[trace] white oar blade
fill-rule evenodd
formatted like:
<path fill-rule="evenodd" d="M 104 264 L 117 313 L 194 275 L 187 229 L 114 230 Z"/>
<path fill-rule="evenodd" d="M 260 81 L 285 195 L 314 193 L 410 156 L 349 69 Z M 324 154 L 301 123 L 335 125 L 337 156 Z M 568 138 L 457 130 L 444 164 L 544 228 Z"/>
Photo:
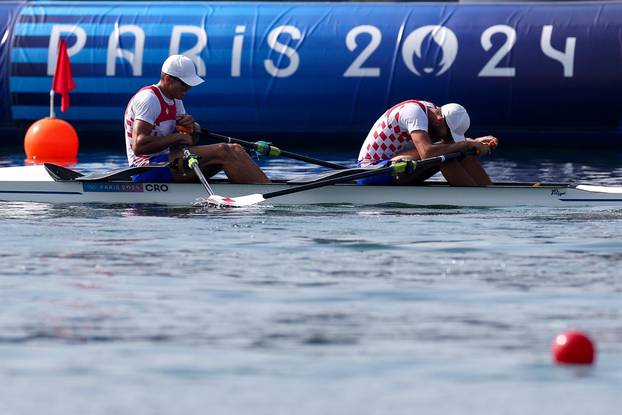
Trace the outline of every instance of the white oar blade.
<path fill-rule="evenodd" d="M 216 195 L 211 195 L 205 200 L 208 204 L 220 207 L 241 207 L 250 206 L 261 202 L 265 200 L 261 194 L 252 194 L 250 195 L 242 196 L 233 198 L 231 197 L 224 197 Z"/>

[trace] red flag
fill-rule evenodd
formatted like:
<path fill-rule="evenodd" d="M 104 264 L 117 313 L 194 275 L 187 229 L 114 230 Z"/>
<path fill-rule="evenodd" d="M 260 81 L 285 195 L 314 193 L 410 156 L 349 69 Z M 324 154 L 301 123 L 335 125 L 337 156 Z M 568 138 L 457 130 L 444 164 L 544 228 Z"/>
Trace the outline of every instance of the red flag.
<path fill-rule="evenodd" d="M 69 108 L 70 103 L 69 92 L 75 88 L 75 84 L 72 75 L 70 61 L 67 52 L 67 46 L 65 40 L 60 40 L 56 68 L 53 83 L 53 90 L 62 96 L 61 103 L 61 111 L 64 112 Z"/>

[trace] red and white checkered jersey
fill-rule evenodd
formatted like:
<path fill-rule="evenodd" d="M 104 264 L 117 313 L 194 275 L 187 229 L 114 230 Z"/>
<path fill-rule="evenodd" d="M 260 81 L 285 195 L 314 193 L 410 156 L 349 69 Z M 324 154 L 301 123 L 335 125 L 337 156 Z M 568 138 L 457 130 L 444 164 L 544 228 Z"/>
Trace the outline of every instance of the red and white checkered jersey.
<path fill-rule="evenodd" d="M 359 152 L 358 160 L 361 166 L 371 165 L 383 160 L 391 159 L 398 154 L 414 148 L 410 133 L 417 130 L 428 131 L 427 107 L 436 107 L 432 102 L 417 100 L 408 100 L 397 104 L 381 115 L 369 132 Z"/>
<path fill-rule="evenodd" d="M 124 120 L 127 159 L 130 166 L 140 166 L 149 164 L 149 159 L 154 156 L 170 153 L 169 148 L 157 153 L 139 156 L 135 155 L 131 147 L 131 143 L 133 131 L 133 125 L 136 120 L 141 120 L 154 126 L 151 135 L 156 136 L 166 136 L 174 133 L 176 125 L 176 118 L 185 114 L 185 109 L 181 100 L 166 98 L 156 85 L 152 85 L 143 88 L 136 93 L 129 102 L 126 108 Z"/>

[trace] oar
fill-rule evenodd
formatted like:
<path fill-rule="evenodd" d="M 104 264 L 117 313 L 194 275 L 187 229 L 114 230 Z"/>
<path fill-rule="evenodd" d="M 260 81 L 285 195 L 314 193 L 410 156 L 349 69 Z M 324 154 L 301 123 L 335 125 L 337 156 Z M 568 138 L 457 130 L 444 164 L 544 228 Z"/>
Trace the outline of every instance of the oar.
<path fill-rule="evenodd" d="M 189 167 L 193 169 L 202 184 L 210 196 L 211 197 L 219 197 L 214 195 L 214 193 L 201 170 L 197 155 L 190 152 L 190 151 L 186 146 L 183 150 L 184 159 L 185 159 Z"/>
<path fill-rule="evenodd" d="M 341 183 L 388 173 L 399 174 L 413 171 L 418 168 L 438 165 L 451 160 L 463 158 L 468 155 L 473 155 L 477 154 L 476 149 L 470 149 L 464 152 L 456 152 L 421 160 L 415 160 L 396 162 L 390 166 L 344 176 L 321 180 L 316 182 L 276 191 L 263 194 L 253 194 L 232 198 L 215 195 L 210 196 L 206 201 L 210 204 L 218 206 L 237 207 L 241 207 L 253 205 L 259 203 L 268 199 L 304 191 Z"/>
<path fill-rule="evenodd" d="M 248 149 L 253 150 L 262 155 L 277 157 L 277 156 L 281 156 L 306 162 L 337 170 L 347 169 L 348 167 L 330 162 L 283 150 L 264 141 L 251 142 L 211 132 L 206 129 L 202 129 L 201 134 L 222 142 L 238 144 Z"/>

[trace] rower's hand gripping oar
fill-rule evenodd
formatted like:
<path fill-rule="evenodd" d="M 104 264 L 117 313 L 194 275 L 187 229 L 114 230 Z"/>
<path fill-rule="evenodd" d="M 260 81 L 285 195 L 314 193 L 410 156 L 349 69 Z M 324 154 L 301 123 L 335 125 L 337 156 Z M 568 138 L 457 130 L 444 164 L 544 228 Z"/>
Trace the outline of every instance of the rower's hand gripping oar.
<path fill-rule="evenodd" d="M 209 204 L 218 206 L 237 207 L 242 207 L 256 204 L 268 199 L 336 184 L 379 175 L 388 173 L 401 174 L 411 172 L 418 168 L 438 165 L 451 160 L 460 159 L 466 156 L 479 154 L 476 149 L 470 149 L 463 152 L 456 152 L 421 160 L 416 160 L 402 161 L 394 163 L 390 166 L 344 176 L 326 179 L 311 183 L 290 188 L 262 194 L 254 194 L 231 198 L 212 195 L 205 201 Z"/>
<path fill-rule="evenodd" d="M 254 151 L 261 155 L 276 157 L 281 156 L 306 162 L 337 170 L 347 169 L 347 167 L 345 166 L 322 160 L 299 154 L 283 150 L 264 141 L 251 142 L 223 135 L 211 132 L 206 129 L 201 129 L 201 134 L 221 142 L 238 144 L 246 148 Z"/>

